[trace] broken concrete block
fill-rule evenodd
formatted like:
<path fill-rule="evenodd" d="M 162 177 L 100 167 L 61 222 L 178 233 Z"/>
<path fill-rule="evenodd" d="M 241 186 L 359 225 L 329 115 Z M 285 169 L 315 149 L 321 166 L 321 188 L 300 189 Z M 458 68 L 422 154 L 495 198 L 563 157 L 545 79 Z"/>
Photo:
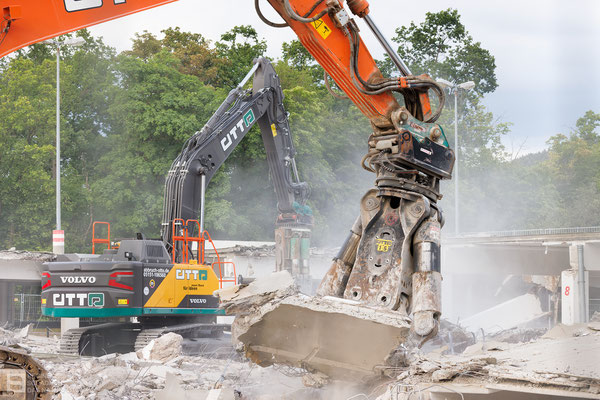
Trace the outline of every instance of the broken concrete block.
<path fill-rule="evenodd" d="M 33 324 L 29 324 L 23 328 L 19 330 L 15 333 L 15 339 L 19 341 L 22 340 L 27 339 L 33 328 Z"/>
<path fill-rule="evenodd" d="M 595 321 L 588 323 L 587 328 L 594 331 L 600 331 L 600 321 Z"/>
<path fill-rule="evenodd" d="M 136 362 L 140 360 L 136 352 L 129 352 L 131 353 L 127 353 L 119 355 L 118 358 L 119 360 L 127 362 L 132 363 Z"/>
<path fill-rule="evenodd" d="M 217 292 L 227 312 L 234 311 L 237 315 L 232 327 L 232 336 L 235 345 L 241 342 L 246 355 L 257 364 L 264 366 L 280 363 L 301 367 L 320 372 L 332 377 L 347 380 L 379 375 L 389 353 L 407 340 L 411 321 L 406 316 L 397 312 L 362 305 L 354 301 L 331 297 L 315 298 L 297 293 L 293 280 L 287 271 L 282 271 L 265 278 L 261 278 L 244 287 Z"/>
<path fill-rule="evenodd" d="M 318 372 L 316 373 L 309 373 L 302 376 L 302 381 L 305 386 L 309 387 L 320 388 L 328 384 L 330 380 L 328 376 L 324 374 Z"/>
<path fill-rule="evenodd" d="M 60 392 L 60 399 L 63 400 L 76 400 L 76 397 L 68 390 L 64 387 L 63 387 Z"/>
<path fill-rule="evenodd" d="M 105 390 L 112 390 L 119 387 L 124 384 L 128 377 L 129 373 L 128 369 L 121 367 L 110 366 L 101 371 L 97 374 L 99 378 L 101 378 L 100 384 L 96 386 L 95 391 L 98 392 Z"/>
<path fill-rule="evenodd" d="M 232 389 L 228 388 L 220 388 L 218 389 L 211 389 L 208 393 L 205 400 L 235 400 L 236 398 L 235 393 Z"/>
<path fill-rule="evenodd" d="M 431 379 L 435 382 L 447 381 L 452 379 L 459 373 L 455 370 L 449 369 L 438 369 L 432 373 Z"/>
<path fill-rule="evenodd" d="M 474 332 L 483 329 L 486 334 L 495 333 L 504 330 L 523 325 L 535 320 L 545 315 L 544 311 L 542 310 L 539 298 L 533 294 L 526 294 L 514 298 L 462 320 L 461 323 L 467 330 Z"/>
<path fill-rule="evenodd" d="M 172 332 L 170 332 L 152 341 L 142 349 L 137 352 L 137 356 L 141 359 L 146 360 L 153 360 L 162 362 L 166 362 L 181 355 L 182 349 L 182 344 L 183 340 L 182 336 Z"/>
<path fill-rule="evenodd" d="M 182 387 L 180 382 L 176 376 L 171 373 L 166 374 L 165 388 L 155 393 L 155 400 L 169 400 L 173 399 L 184 400 L 201 400 L 207 398 L 208 391 L 200 389 L 187 390 Z"/>
<path fill-rule="evenodd" d="M 218 290 L 213 293 L 220 299 L 223 307 L 228 315 L 236 315 L 244 312 L 253 307 L 258 307 L 276 299 L 280 299 L 298 293 L 298 289 L 290 273 L 286 271 L 280 271 L 254 281 L 247 285 L 239 285 Z"/>

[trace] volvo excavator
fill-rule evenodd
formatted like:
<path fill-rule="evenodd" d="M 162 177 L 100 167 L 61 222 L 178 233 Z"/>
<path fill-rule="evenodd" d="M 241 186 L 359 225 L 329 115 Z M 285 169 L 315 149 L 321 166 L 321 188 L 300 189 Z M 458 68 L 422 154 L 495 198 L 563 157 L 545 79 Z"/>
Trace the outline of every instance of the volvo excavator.
<path fill-rule="evenodd" d="M 270 22 L 259 9 L 259 0 L 255 0 L 256 9 L 262 21 L 276 28 L 291 28 L 304 46 L 324 69 L 326 85 L 331 79 L 370 121 L 372 129 L 366 143 L 367 151 L 362 161 L 363 167 L 375 174 L 375 187 L 363 196 L 358 217 L 318 289 L 318 296 L 340 298 L 347 302 L 410 320 L 412 333 L 425 341 L 436 334 L 441 313 L 441 281 L 440 232 L 444 219 L 437 203 L 442 196 L 439 189 L 440 180 L 451 178 L 455 157 L 437 120 L 444 104 L 444 93 L 441 87 L 427 75 L 415 76 L 394 51 L 371 17 L 368 0 L 267 0 L 284 22 Z M 25 0 L 0 1 L 3 14 L 0 29 L 0 56 L 30 44 L 148 8 L 168 3 L 173 0 L 44 0 L 34 4 Z M 182 248 L 181 260 L 186 261 L 188 251 L 184 243 L 177 243 L 180 237 L 172 227 L 180 213 L 195 214 L 196 197 L 189 203 L 181 198 L 181 190 L 199 177 L 201 184 L 195 186 L 204 191 L 212 161 L 185 149 L 174 165 L 164 194 L 174 208 L 167 207 L 163 224 L 163 238 L 174 255 Z M 152 263 L 168 266 L 169 258 L 163 241 L 140 240 L 130 246 L 140 251 L 125 251 L 129 244 L 123 243 L 117 253 L 105 255 L 105 262 L 117 266 L 124 265 L 144 269 Z M 398 71 L 398 77 L 384 77 L 362 40 L 356 18 L 362 19 L 383 47 Z M 102 277 L 106 285 L 116 284 L 115 290 L 143 291 L 141 281 L 147 279 L 132 270 L 119 270 Z M 105 297 L 103 302 L 93 293 L 72 293 L 71 302 L 79 301 L 89 310 L 103 310 L 115 299 Z M 175 264 L 167 273 L 183 276 L 203 276 L 202 268 L 212 278 L 211 271 L 202 265 Z M 42 285 L 52 284 L 46 289 L 59 284 L 52 276 L 54 266 L 50 266 Z M 15 356 L 5 350 L 2 362 L 23 368 L 26 361 L 9 363 Z M 233 142 L 238 134 L 229 131 L 219 144 Z M 82 264 L 72 275 L 83 273 L 87 267 Z M 261 124 L 264 137 L 270 126 L 266 122 Z M 189 145 L 204 137 L 201 133 L 190 140 Z M 292 193 L 302 193 L 302 185 L 292 188 Z M 177 175 L 185 170 L 191 174 L 187 179 Z M 58 307 L 46 302 L 46 309 Z M 242 118 L 240 127 L 250 120 Z M 314 358 L 316 353 L 308 355 L 306 360 Z M 278 330 L 293 329 L 282 325 Z M 429 99 L 435 93 L 436 101 Z"/>
<path fill-rule="evenodd" d="M 121 240 L 118 249 L 107 249 L 100 257 L 76 256 L 74 260 L 63 256 L 57 261 L 44 264 L 42 275 L 42 312 L 45 316 L 86 318 L 117 317 L 137 318 L 136 322 L 103 324 L 69 330 L 61 335 L 60 352 L 65 353 L 97 356 L 116 352 L 125 353 L 143 348 L 153 339 L 168 332 L 175 332 L 187 338 L 222 330 L 225 326 L 216 324 L 216 315 L 223 314 L 213 293 L 227 283 L 235 283 L 236 276 L 223 278 L 224 266 L 231 263 L 220 260 L 217 249 L 213 248 L 217 260 L 209 262 L 204 247 L 213 243 L 208 232 L 204 230 L 204 192 L 214 174 L 255 125 L 259 125 L 276 194 L 279 213 L 276 222 L 276 232 L 281 232 L 289 244 L 279 243 L 278 251 L 286 251 L 293 236 L 307 242 L 312 224 L 312 212 L 306 203 L 310 190 L 306 183 L 300 181 L 295 161 L 295 151 L 286 110 L 283 105 L 283 94 L 277 74 L 267 59 L 259 58 L 244 79 L 230 93 L 204 127 L 187 140 L 169 170 L 165 185 L 161 240 L 148 240 L 140 233 L 137 240 Z M 285 269 L 301 278 L 307 275 L 291 269 L 291 265 L 279 264 L 278 268 Z M 252 89 L 243 88 L 252 77 Z M 309 261 L 305 258 L 293 260 L 299 264 Z"/>

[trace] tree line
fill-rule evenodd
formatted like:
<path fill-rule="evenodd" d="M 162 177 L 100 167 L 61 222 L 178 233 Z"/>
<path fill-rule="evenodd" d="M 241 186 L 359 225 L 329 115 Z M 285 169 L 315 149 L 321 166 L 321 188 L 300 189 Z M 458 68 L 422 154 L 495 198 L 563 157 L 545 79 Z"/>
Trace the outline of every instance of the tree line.
<path fill-rule="evenodd" d="M 119 53 L 85 30 L 76 33 L 86 41 L 80 48 L 61 47 L 61 133 L 62 225 L 66 233 L 66 252 L 88 252 L 93 220 L 111 221 L 113 237 L 134 237 L 138 231 L 149 237 L 159 237 L 164 177 L 186 139 L 203 126 L 229 92 L 249 70 L 253 59 L 266 53 L 267 44 L 251 26 L 236 26 L 213 44 L 200 34 L 169 27 L 158 36 L 144 31 L 133 38 L 132 49 Z M 482 98 L 497 88 L 494 57 L 470 36 L 456 9 L 427 14 L 423 23 L 398 28 L 393 40 L 413 71 L 458 82 L 473 80 L 478 86 L 461 98 L 459 128 L 461 227 L 465 231 L 533 228 L 600 224 L 592 211 L 600 200 L 600 141 L 599 136 L 600 114 L 590 111 L 580 118 L 572 132 L 552 135 L 547 151 L 513 159 L 502 146 L 501 137 L 510 131 L 510 123 L 500 122 L 482 105 Z M 0 61 L 0 207 L 0 248 L 49 250 L 55 222 L 55 50 L 47 44 L 36 44 Z M 300 176 L 313 188 L 310 203 L 315 215 L 313 243 L 323 246 L 339 246 L 358 212 L 359 198 L 374 184 L 374 176 L 359 167 L 371 129 L 368 120 L 348 101 L 330 96 L 324 86 L 322 70 L 297 40 L 284 44 L 274 66 L 281 79 L 295 143 Z M 277 207 L 260 135 L 255 127 L 214 177 L 207 191 L 206 226 L 213 237 L 246 240 L 272 240 Z M 447 230 L 453 230 L 453 180 L 443 185 Z M 449 140 L 453 144 L 453 102 L 448 102 L 440 119 Z M 377 61 L 385 75 L 395 73 L 388 58 Z"/>

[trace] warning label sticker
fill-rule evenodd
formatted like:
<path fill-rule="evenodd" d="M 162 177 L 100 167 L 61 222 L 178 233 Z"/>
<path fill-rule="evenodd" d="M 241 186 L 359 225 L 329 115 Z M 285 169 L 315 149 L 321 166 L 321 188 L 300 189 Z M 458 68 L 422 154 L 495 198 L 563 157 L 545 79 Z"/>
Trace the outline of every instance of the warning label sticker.
<path fill-rule="evenodd" d="M 319 19 L 311 23 L 317 32 L 321 35 L 323 39 L 325 39 L 331 34 L 331 30 L 325 23 L 322 19 Z"/>

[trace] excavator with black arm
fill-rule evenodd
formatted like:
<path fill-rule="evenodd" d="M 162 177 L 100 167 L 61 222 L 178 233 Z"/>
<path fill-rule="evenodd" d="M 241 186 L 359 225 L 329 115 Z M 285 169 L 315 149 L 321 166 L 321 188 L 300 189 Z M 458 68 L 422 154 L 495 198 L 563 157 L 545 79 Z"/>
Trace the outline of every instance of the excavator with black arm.
<path fill-rule="evenodd" d="M 259 58 L 241 83 L 232 90 L 216 112 L 201 130 L 188 139 L 170 169 L 165 183 L 162 240 L 148 240 L 141 234 L 137 240 L 122 240 L 118 249 L 105 251 L 101 256 L 57 261 L 44 264 L 42 288 L 42 313 L 47 316 L 89 318 L 123 317 L 136 318 L 137 322 L 101 324 L 67 331 L 61 339 L 61 353 L 92 355 L 139 350 L 152 340 L 168 332 L 176 332 L 187 338 L 221 330 L 226 327 L 215 323 L 217 315 L 223 314 L 213 293 L 227 282 L 235 283 L 236 276 L 223 278 L 224 261 L 209 262 L 204 250 L 206 245 L 213 242 L 203 226 L 204 191 L 213 176 L 255 124 L 259 125 L 278 202 L 277 231 L 282 231 L 288 243 L 280 243 L 276 251 L 284 251 L 298 232 L 302 234 L 300 243 L 307 248 L 312 221 L 312 212 L 306 202 L 310 192 L 308 184 L 299 180 L 294 156 L 295 152 L 287 115 L 283 105 L 283 94 L 277 74 L 267 59 Z M 289 265 L 277 265 L 302 279 L 308 276 L 308 258 L 304 257 Z M 243 88 L 251 77 L 254 83 L 251 90 Z M 292 265 L 305 267 L 292 270 Z"/>
<path fill-rule="evenodd" d="M 199 230 L 204 231 L 204 206 L 205 189 L 215 173 L 249 131 L 255 123 L 259 125 L 269 168 L 277 199 L 278 213 L 275 234 L 278 265 L 276 270 L 288 270 L 296 279 L 301 286 L 308 286 L 310 278 L 307 253 L 312 222 L 312 210 L 306 205 L 310 192 L 309 186 L 300 180 L 295 160 L 295 150 L 286 110 L 283 105 L 283 94 L 278 77 L 270 62 L 265 58 L 259 58 L 240 84 L 232 90 L 219 108 L 202 129 L 187 140 L 168 173 L 165 186 L 161 235 L 168 250 L 183 256 L 182 243 L 173 240 L 174 225 L 199 218 Z M 251 92 L 243 88 L 252 77 L 253 83 Z M 177 261 L 184 261 L 180 255 Z M 297 256 L 289 257 L 290 252 Z"/>
<path fill-rule="evenodd" d="M 270 22 L 260 11 L 259 0 L 254 1 L 260 18 L 271 26 L 279 28 L 289 27 L 296 33 L 301 43 L 324 69 L 326 86 L 331 79 L 370 121 L 372 129 L 367 141 L 367 151 L 363 159 L 363 167 L 375 174 L 375 186 L 362 197 L 359 215 L 341 249 L 321 283 L 317 293 L 324 299 L 333 298 L 356 306 L 357 315 L 374 315 L 379 312 L 393 319 L 408 321 L 412 334 L 424 341 L 436 334 L 441 313 L 441 282 L 440 233 L 444 218 L 437 202 L 442 196 L 439 189 L 440 180 L 451 178 L 455 157 L 437 120 L 444 104 L 444 93 L 441 87 L 427 75 L 413 75 L 381 33 L 371 17 L 368 0 L 267 0 L 284 21 Z M 26 0 L 2 0 L 3 19 L 0 28 L 0 56 L 30 44 L 101 22 L 172 1 L 168 0 L 129 0 L 125 1 L 75 0 L 44 0 L 33 5 Z M 217 163 L 207 154 L 195 151 L 196 142 L 216 132 L 208 128 L 193 136 L 171 169 L 165 194 L 167 206 L 162 228 L 163 240 L 177 253 L 178 240 L 177 227 L 169 226 L 175 218 L 194 216 L 205 184 L 193 184 L 198 180 L 206 182 Z M 238 118 L 230 129 L 218 131 L 219 139 L 211 143 L 225 151 L 244 134 L 242 130 L 253 120 L 242 99 L 234 98 L 231 107 L 241 112 L 234 117 L 226 112 L 231 106 L 225 104 L 218 114 Z M 361 38 L 358 24 L 352 15 L 362 19 L 383 47 L 398 70 L 398 77 L 384 77 Z M 143 264 L 149 260 L 169 259 L 163 242 L 158 242 L 162 252 L 148 251 L 142 254 L 124 251 L 125 243 L 110 262 L 117 266 L 134 260 Z M 273 105 L 264 107 L 267 117 L 260 124 L 264 139 L 273 124 L 271 134 L 275 140 L 288 129 L 278 125 L 280 114 Z M 316 346 L 299 361 L 304 365 L 321 358 L 324 366 L 340 365 L 324 347 Z M 387 346 L 386 341 L 359 336 L 348 339 L 345 332 L 337 335 L 330 331 L 316 336 L 317 340 L 327 335 L 342 339 L 342 344 L 358 346 L 360 338 Z M 288 214 L 300 218 L 302 214 L 285 198 L 286 190 L 278 192 L 280 212 L 284 221 Z M 286 192 L 303 197 L 305 190 L 297 182 Z M 130 279 L 128 275 L 114 275 L 113 282 L 128 286 L 122 279 Z M 265 99 L 278 93 L 261 93 L 255 88 L 254 97 Z M 319 321 L 328 319 L 316 315 L 310 328 L 317 331 Z M 91 301 L 80 292 L 72 300 Z M 191 187 L 195 197 L 182 196 Z M 295 167 L 291 159 L 280 165 Z M 134 290 L 140 290 L 145 282 L 140 280 Z M 429 93 L 434 93 L 438 100 L 432 103 Z M 92 304 L 100 304 L 98 298 L 91 298 Z M 259 119 L 257 102 L 254 117 Z M 180 257 L 187 258 L 187 248 Z M 286 332 L 279 332 L 279 336 L 285 338 Z M 52 278 L 52 286 L 60 282 Z"/>

